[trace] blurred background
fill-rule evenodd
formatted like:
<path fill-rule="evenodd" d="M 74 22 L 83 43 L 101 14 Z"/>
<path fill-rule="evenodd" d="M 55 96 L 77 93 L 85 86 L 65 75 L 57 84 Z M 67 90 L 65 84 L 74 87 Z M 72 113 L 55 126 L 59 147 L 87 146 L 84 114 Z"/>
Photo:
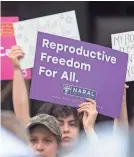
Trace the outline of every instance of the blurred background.
<path fill-rule="evenodd" d="M 1 1 L 1 16 L 18 16 L 20 21 L 23 20 L 44 16 L 67 11 L 75 10 L 79 29 L 81 40 L 109 47 L 111 47 L 111 34 L 134 30 L 134 2 L 106 2 L 102 1 L 102 2 L 81 1 L 75 2 L 77 1 L 61 1 L 57 2 L 49 1 L 25 1 L 5 1 L 7 2 Z M 13 110 L 12 97 L 12 81 L 2 81 L 1 84 L 1 105 L 2 109 Z M 134 82 L 130 82 L 127 84 L 131 87 L 127 91 L 127 103 L 129 122 L 134 114 Z M 31 116 L 35 115 L 39 107 L 41 106 L 42 102 L 33 100 L 31 100 Z M 102 121 L 113 120 L 110 118 L 105 116 L 99 115 L 97 122 Z M 26 81 L 28 89 L 30 85 L 30 81 Z"/>

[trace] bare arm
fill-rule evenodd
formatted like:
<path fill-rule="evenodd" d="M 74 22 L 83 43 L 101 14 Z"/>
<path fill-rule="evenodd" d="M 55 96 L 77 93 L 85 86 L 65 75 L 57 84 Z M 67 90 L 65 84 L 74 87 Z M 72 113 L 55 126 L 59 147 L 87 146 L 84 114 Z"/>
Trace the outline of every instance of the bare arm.
<path fill-rule="evenodd" d="M 121 109 L 121 113 L 119 118 L 118 119 L 114 119 L 114 129 L 115 129 L 123 125 L 124 127 L 125 125 L 128 129 L 128 117 L 127 112 L 126 97 L 126 88 L 127 88 L 129 87 L 125 85 L 123 99 Z"/>
<path fill-rule="evenodd" d="M 20 69 L 15 69 L 14 72 L 13 87 L 13 98 L 14 110 L 17 117 L 21 118 L 24 122 L 26 124 L 27 124 L 30 118 L 29 109 L 29 104 L 28 93 L 24 79 L 22 72 Z"/>
<path fill-rule="evenodd" d="M 27 124 L 30 118 L 29 109 L 29 102 L 28 93 L 24 78 L 20 67 L 19 58 L 24 56 L 24 54 L 23 54 L 21 49 L 19 48 L 21 47 L 15 46 L 13 48 L 12 46 L 11 55 L 10 53 L 9 57 L 11 60 L 14 66 L 14 70 L 13 87 L 13 100 L 14 110 L 17 117 L 23 120 L 24 124 Z"/>

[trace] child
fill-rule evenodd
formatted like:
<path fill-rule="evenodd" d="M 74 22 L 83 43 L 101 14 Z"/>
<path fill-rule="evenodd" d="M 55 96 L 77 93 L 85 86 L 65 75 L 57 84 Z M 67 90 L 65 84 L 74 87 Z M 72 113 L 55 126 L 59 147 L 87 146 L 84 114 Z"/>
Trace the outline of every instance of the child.
<path fill-rule="evenodd" d="M 27 129 L 29 133 L 30 140 L 29 141 L 30 145 L 35 151 L 36 156 L 45 157 L 56 157 L 57 151 L 61 141 L 61 134 L 59 124 L 57 120 L 52 116 L 45 114 L 39 114 L 39 115 L 32 117 L 27 125 Z"/>

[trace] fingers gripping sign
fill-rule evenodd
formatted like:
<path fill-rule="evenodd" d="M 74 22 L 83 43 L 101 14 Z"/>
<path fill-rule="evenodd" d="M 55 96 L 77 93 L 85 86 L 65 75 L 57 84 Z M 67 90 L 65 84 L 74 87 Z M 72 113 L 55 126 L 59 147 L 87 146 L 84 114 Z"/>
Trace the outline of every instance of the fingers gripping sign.
<path fill-rule="evenodd" d="M 78 113 L 83 113 L 83 116 L 82 121 L 83 119 L 83 124 L 85 131 L 87 131 L 94 128 L 94 126 L 98 113 L 96 107 L 96 102 L 91 99 L 86 99 L 86 102 L 81 104 L 80 106 L 79 104 Z"/>

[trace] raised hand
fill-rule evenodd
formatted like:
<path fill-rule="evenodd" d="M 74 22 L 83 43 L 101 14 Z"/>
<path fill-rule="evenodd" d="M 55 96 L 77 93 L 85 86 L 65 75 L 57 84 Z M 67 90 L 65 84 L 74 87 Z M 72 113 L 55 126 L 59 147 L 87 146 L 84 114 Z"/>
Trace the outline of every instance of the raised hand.
<path fill-rule="evenodd" d="M 24 54 L 20 46 L 15 45 L 16 46 L 14 46 L 11 48 L 11 52 L 10 52 L 8 57 L 10 58 L 15 69 L 19 69 L 18 68 L 20 69 L 20 60 L 19 62 L 20 58 L 24 57 Z"/>
<path fill-rule="evenodd" d="M 87 102 L 83 103 L 80 105 L 79 104 L 78 113 L 83 113 L 83 120 L 82 118 L 83 122 L 83 126 L 86 132 L 90 130 L 90 129 L 94 129 L 94 126 L 98 113 L 96 109 L 96 102 L 91 99 L 86 99 Z"/>

